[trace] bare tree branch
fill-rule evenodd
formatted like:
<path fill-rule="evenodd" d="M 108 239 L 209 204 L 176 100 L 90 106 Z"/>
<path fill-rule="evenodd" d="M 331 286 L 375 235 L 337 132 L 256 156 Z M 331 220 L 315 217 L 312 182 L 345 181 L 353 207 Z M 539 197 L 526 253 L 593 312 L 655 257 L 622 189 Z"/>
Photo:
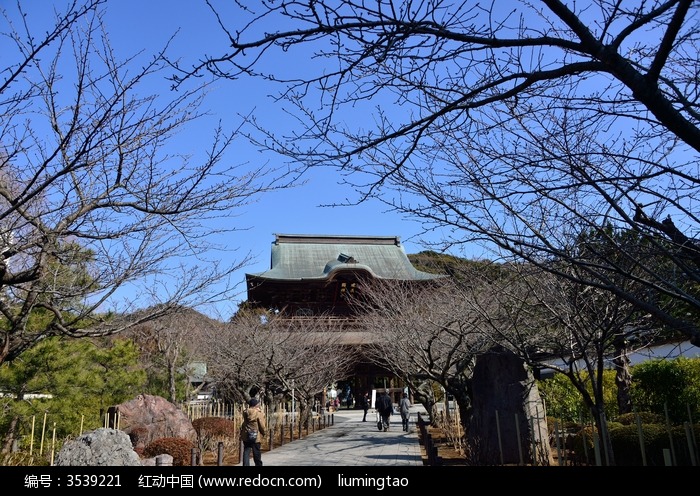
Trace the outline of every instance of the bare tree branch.
<path fill-rule="evenodd" d="M 508 257 L 557 271 L 554 260 L 576 263 L 576 252 L 571 250 L 583 232 L 638 231 L 657 257 L 664 256 L 674 267 L 645 265 L 650 256 L 617 246 L 633 267 L 646 267 L 627 276 L 648 288 L 647 298 L 614 283 L 615 261 L 593 264 L 581 260 L 576 282 L 604 290 L 633 304 L 700 345 L 700 293 L 700 266 L 688 254 L 695 244 L 679 244 L 677 234 L 695 241 L 700 225 L 696 204 L 700 198 L 698 86 L 698 5 L 688 0 L 658 0 L 631 5 L 601 1 L 571 6 L 559 0 L 501 3 L 405 3 L 386 0 L 370 3 L 352 1 L 328 2 L 315 0 L 249 4 L 245 10 L 217 11 L 219 22 L 230 38 L 231 50 L 186 66 L 174 64 L 176 85 L 208 72 L 222 78 L 254 77 L 281 88 L 275 100 L 297 119 L 298 127 L 287 131 L 250 117 L 246 130 L 250 139 L 260 147 L 290 157 L 302 171 L 315 167 L 336 167 L 344 184 L 355 193 L 344 205 L 374 199 L 424 224 L 425 233 L 450 233 L 432 246 L 438 249 L 483 246 L 497 259 Z M 279 56 L 313 60 L 314 64 L 270 65 Z M 681 314 L 658 304 L 660 294 L 689 310 Z M 658 219 L 670 216 L 675 227 L 673 237 Z"/>
<path fill-rule="evenodd" d="M 354 351 L 342 345 L 343 327 L 334 320 L 321 318 L 294 320 L 273 315 L 254 312 L 240 312 L 225 328 L 212 328 L 206 336 L 202 351 L 209 366 L 209 372 L 216 383 L 217 395 L 222 399 L 241 403 L 257 391 L 271 407 L 274 400 L 280 400 L 294 393 L 300 409 L 302 421 L 307 422 L 310 417 L 314 397 L 322 392 L 324 388 L 347 377 L 355 359 Z"/>
<path fill-rule="evenodd" d="M 199 122 L 205 115 L 202 105 L 208 84 L 183 85 L 178 93 L 148 89 L 151 82 L 164 81 L 166 46 L 144 63 L 136 56 L 121 61 L 112 50 L 102 18 L 103 1 L 74 2 L 56 15 L 55 26 L 44 33 L 37 33 L 19 1 L 14 12 L 3 10 L 4 67 L 0 84 L 0 289 L 0 362 L 12 359 L 44 337 L 59 334 L 77 337 L 110 334 L 157 317 L 181 306 L 195 307 L 231 298 L 237 290 L 229 277 L 251 258 L 244 252 L 237 261 L 228 250 L 216 244 L 217 237 L 246 227 L 229 222 L 222 228 L 218 218 L 244 208 L 259 194 L 284 182 L 284 175 L 270 178 L 271 170 L 260 166 L 231 165 L 227 153 L 236 138 L 237 130 L 213 129 L 211 147 L 183 157 L 170 149 L 178 133 Z M 150 307 L 151 312 L 133 313 Z"/>

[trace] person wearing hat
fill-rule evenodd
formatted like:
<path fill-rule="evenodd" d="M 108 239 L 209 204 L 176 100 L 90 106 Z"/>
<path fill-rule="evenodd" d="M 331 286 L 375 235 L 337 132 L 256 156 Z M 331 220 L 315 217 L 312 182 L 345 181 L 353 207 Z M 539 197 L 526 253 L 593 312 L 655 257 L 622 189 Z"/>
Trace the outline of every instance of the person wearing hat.
<path fill-rule="evenodd" d="M 262 466 L 261 447 L 260 439 L 266 435 L 266 429 L 265 416 L 261 409 L 259 400 L 256 398 L 251 398 L 248 402 L 248 407 L 243 413 L 243 421 L 241 427 L 241 439 L 243 443 L 243 455 L 242 466 L 250 466 L 250 456 L 252 451 L 255 466 Z"/>

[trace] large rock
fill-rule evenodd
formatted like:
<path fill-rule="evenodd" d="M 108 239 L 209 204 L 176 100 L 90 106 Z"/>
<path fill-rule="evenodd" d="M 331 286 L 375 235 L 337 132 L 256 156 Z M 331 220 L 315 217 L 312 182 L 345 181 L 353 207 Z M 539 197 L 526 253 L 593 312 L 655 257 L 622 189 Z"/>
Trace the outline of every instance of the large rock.
<path fill-rule="evenodd" d="M 549 445 L 545 409 L 532 372 L 519 357 L 500 347 L 477 357 L 472 379 L 473 407 L 468 439 L 473 462 L 482 465 L 511 464 L 526 464 L 549 465 L 552 460 Z"/>
<path fill-rule="evenodd" d="M 129 436 L 122 431 L 104 428 L 85 433 L 74 440 L 65 443 L 54 460 L 55 466 L 136 466 L 141 465 L 140 457 L 133 448 Z"/>
<path fill-rule="evenodd" d="M 196 441 L 196 432 L 186 414 L 175 405 L 161 397 L 143 394 L 132 400 L 109 408 L 109 425 L 118 428 L 128 434 L 135 449 L 139 452 L 154 440 L 167 437 L 176 437 Z"/>

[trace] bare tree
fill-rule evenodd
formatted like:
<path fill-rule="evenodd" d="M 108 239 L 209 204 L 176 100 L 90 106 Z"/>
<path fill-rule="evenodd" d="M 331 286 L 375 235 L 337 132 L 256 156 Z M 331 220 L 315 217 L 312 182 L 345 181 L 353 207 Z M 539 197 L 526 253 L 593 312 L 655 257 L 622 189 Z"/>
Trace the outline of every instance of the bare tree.
<path fill-rule="evenodd" d="M 236 289 L 228 277 L 251 259 L 249 253 L 236 260 L 216 243 L 216 236 L 243 228 L 230 224 L 224 229 L 214 221 L 246 205 L 260 193 L 274 187 L 264 167 L 231 166 L 226 154 L 237 133 L 213 128 L 210 149 L 193 151 L 190 158 L 170 148 L 177 135 L 203 118 L 202 104 L 208 84 L 183 85 L 178 93 L 168 93 L 164 72 L 167 46 L 144 62 L 136 55 L 121 61 L 112 49 L 103 20 L 104 0 L 70 1 L 46 32 L 34 27 L 32 16 L 24 14 L 22 1 L 11 11 L 3 8 L 3 63 L 0 82 L 0 254 L 0 363 L 11 360 L 44 337 L 60 334 L 75 337 L 111 334 L 162 315 L 179 306 L 196 307 L 231 297 Z M 133 311 L 149 308 L 136 316 Z"/>
<path fill-rule="evenodd" d="M 281 87 L 277 103 L 298 117 L 297 127 L 287 133 L 251 118 L 250 138 L 261 147 L 288 156 L 302 168 L 337 166 L 345 183 L 358 194 L 347 203 L 376 199 L 424 223 L 425 231 L 452 232 L 437 247 L 482 243 L 502 256 L 512 256 L 556 272 L 553 258 L 579 264 L 578 282 L 604 290 L 631 303 L 700 345 L 699 310 L 700 252 L 696 238 L 700 223 L 696 205 L 700 191 L 698 107 L 698 4 L 689 0 L 659 0 L 630 4 L 597 0 L 582 5 L 556 0 L 510 2 L 506 8 L 499 2 L 370 2 L 313 0 L 276 3 L 263 2 L 217 11 L 220 26 L 230 38 L 230 49 L 186 67 L 181 65 L 174 79 L 179 84 L 206 70 L 221 78 L 256 77 Z M 578 263 L 570 249 L 581 232 L 592 230 L 605 236 L 607 227 L 635 230 L 675 267 L 675 278 L 644 264 L 637 254 L 617 245 L 617 256 L 603 264 Z M 648 289 L 645 296 L 611 283 L 610 273 L 624 274 Z M 621 254 L 645 270 L 629 275 L 613 263 Z M 302 59 L 313 57 L 314 64 L 270 65 L 273 56 Z M 658 304 L 660 294 L 687 307 L 688 312 L 676 313 Z"/>
<path fill-rule="evenodd" d="M 503 277 L 492 280 L 489 286 L 482 286 L 484 301 L 492 299 L 498 303 L 479 310 L 475 305 L 474 312 L 482 312 L 482 331 L 526 361 L 530 367 L 564 374 L 580 394 L 594 421 L 607 465 L 615 465 L 615 459 L 607 429 L 607 421 L 604 398 L 605 388 L 603 378 L 604 371 L 613 367 L 616 371 L 620 414 L 631 409 L 629 394 L 631 380 L 628 354 L 653 342 L 656 330 L 650 326 L 648 317 L 640 314 L 633 305 L 622 299 L 611 297 L 609 293 L 590 286 L 583 286 L 571 280 L 533 266 L 509 264 L 503 271 Z M 576 271 L 579 267 L 573 266 L 569 270 Z"/>
<path fill-rule="evenodd" d="M 471 408 L 471 379 L 476 357 L 493 345 L 493 341 L 484 338 L 473 318 L 480 315 L 470 315 L 462 300 L 454 298 L 454 286 L 450 281 L 420 286 L 396 282 L 384 281 L 380 284 L 363 284 L 358 292 L 365 300 L 362 304 L 362 308 L 372 308 L 370 312 L 361 313 L 357 320 L 361 327 L 375 336 L 372 340 L 375 344 L 369 348 L 369 357 L 375 362 L 389 368 L 398 376 L 403 378 L 412 390 L 420 390 L 425 382 L 436 382 L 449 394 L 453 395 L 460 411 L 460 418 L 464 432 L 468 431 Z M 424 404 L 432 423 L 436 422 L 435 403 Z"/>
<path fill-rule="evenodd" d="M 523 423 L 516 428 L 508 424 L 512 431 L 500 448 L 502 456 L 509 460 L 518 458 L 518 443 L 525 439 L 536 440 L 543 451 L 526 449 L 526 457 L 547 463 L 549 450 L 541 435 L 545 419 L 533 372 L 526 367 L 532 364 L 517 351 L 530 348 L 523 344 L 521 348 L 503 346 L 513 335 L 509 332 L 522 322 L 521 312 L 512 314 L 508 311 L 518 305 L 528 309 L 526 301 L 505 299 L 496 290 L 508 276 L 508 269 L 481 262 L 464 261 L 460 266 L 453 266 L 453 277 L 425 286 L 408 285 L 404 283 L 384 284 L 361 288 L 361 292 L 371 303 L 372 311 L 360 317 L 360 323 L 375 334 L 374 360 L 389 365 L 396 374 L 406 379 L 410 387 L 416 391 L 425 380 L 436 383 L 454 398 L 459 410 L 463 446 L 472 463 L 490 463 L 498 451 L 496 431 L 499 424 L 498 409 L 516 412 Z M 507 424 L 500 424 L 503 434 Z M 430 412 L 433 405 L 425 405 Z"/>
<path fill-rule="evenodd" d="M 475 400 L 473 388 L 473 372 L 479 356 L 495 348 L 506 348 L 534 370 L 548 369 L 565 375 L 579 392 L 594 419 L 607 464 L 614 465 L 614 456 L 608 435 L 604 398 L 603 371 L 614 366 L 616 370 L 621 414 L 629 407 L 629 353 L 653 340 L 658 329 L 649 326 L 649 319 L 626 300 L 613 298 L 606 291 L 578 284 L 575 277 L 565 278 L 530 264 L 491 264 L 466 260 L 450 266 L 452 277 L 436 287 L 415 289 L 398 283 L 395 288 L 361 288 L 374 310 L 361 318 L 362 325 L 382 337 L 373 349 L 375 360 L 391 364 L 397 374 L 407 379 L 414 389 L 422 378 L 433 380 L 456 398 L 465 433 L 475 434 L 470 422 L 472 405 Z M 572 266 L 568 270 L 577 271 L 579 266 Z"/>
<path fill-rule="evenodd" d="M 169 402 L 176 403 L 184 399 L 182 394 L 178 395 L 178 379 L 182 378 L 193 362 L 201 358 L 200 350 L 204 335 L 211 334 L 211 330 L 223 326 L 222 322 L 210 318 L 192 309 L 184 308 L 176 308 L 161 317 L 136 326 L 121 333 L 125 337 L 132 337 L 141 351 L 141 360 L 144 368 L 149 371 L 149 378 L 163 378 L 168 394 Z M 187 383 L 185 393 L 186 399 L 191 399 L 191 395 L 197 392 L 189 389 L 191 385 Z M 200 387 L 206 385 L 203 381 Z M 148 312 L 153 313 L 149 308 Z"/>
<path fill-rule="evenodd" d="M 208 364 L 209 374 L 215 383 L 218 398 L 241 403 L 254 394 L 260 394 L 269 408 L 275 406 L 274 402 L 290 398 L 293 393 L 300 411 L 300 422 L 308 422 L 312 409 L 314 397 L 322 392 L 325 387 L 348 376 L 355 357 L 354 353 L 343 345 L 343 327 L 336 321 L 318 316 L 311 319 L 290 319 L 271 314 L 246 311 L 238 313 L 224 328 L 214 328 L 206 335 L 202 350 Z"/>

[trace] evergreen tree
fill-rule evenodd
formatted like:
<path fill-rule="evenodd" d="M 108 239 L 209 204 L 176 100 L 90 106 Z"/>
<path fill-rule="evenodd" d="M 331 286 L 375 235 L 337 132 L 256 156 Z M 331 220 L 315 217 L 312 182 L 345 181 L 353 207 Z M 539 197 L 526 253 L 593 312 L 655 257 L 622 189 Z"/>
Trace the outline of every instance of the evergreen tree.
<path fill-rule="evenodd" d="M 0 432 L 4 435 L 3 452 L 8 452 L 16 439 L 28 443 L 33 428 L 35 445 L 39 440 L 46 420 L 47 435 L 55 428 L 56 439 L 79 435 L 82 431 L 94 429 L 103 425 L 102 413 L 109 407 L 131 398 L 142 391 L 146 380 L 146 374 L 138 365 L 139 350 L 130 340 L 115 340 L 101 343 L 89 340 L 70 340 L 54 337 L 42 342 L 24 353 L 18 359 L 0 365 L 0 382 L 2 389 L 0 420 Z"/>

